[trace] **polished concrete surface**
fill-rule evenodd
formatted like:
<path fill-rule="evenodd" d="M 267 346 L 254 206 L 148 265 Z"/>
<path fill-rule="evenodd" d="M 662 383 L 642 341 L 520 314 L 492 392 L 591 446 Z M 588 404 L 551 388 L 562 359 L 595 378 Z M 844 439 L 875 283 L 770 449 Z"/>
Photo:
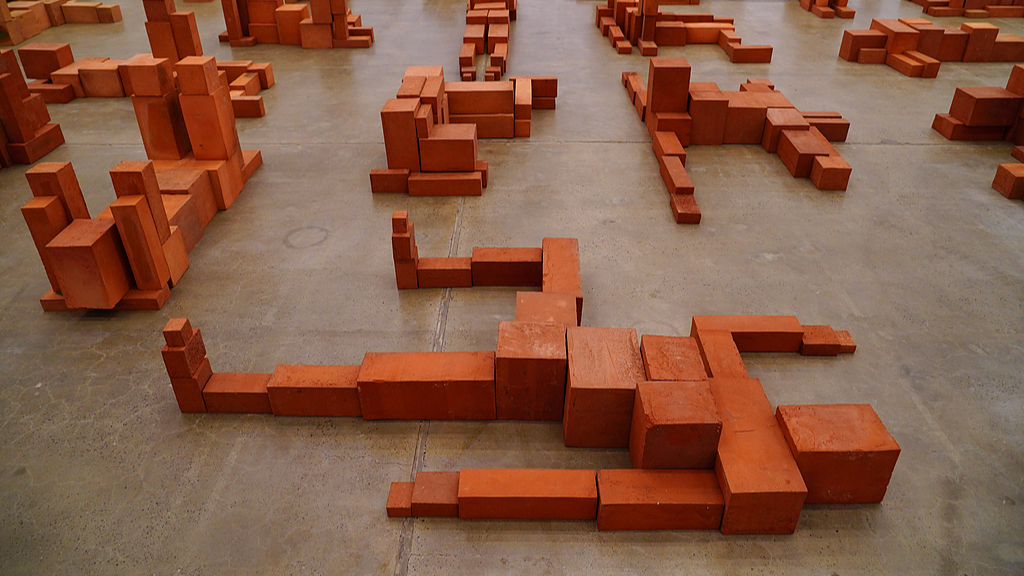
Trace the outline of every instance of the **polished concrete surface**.
<path fill-rule="evenodd" d="M 949 143 L 929 128 L 934 113 L 947 111 L 955 86 L 1004 85 L 1011 65 L 944 63 L 938 80 L 908 79 L 888 67 L 853 64 L 836 59 L 843 28 L 865 29 L 873 17 L 923 17 L 912 2 L 852 0 L 856 20 L 820 20 L 790 2 L 705 0 L 701 6 L 669 8 L 733 17 L 745 44 L 773 44 L 773 64 L 733 65 L 716 45 L 661 49 L 661 56 L 689 58 L 695 78 L 733 90 L 747 77 L 768 77 L 801 110 L 837 110 L 853 122 L 848 143 L 836 146 L 855 170 L 847 193 L 819 192 L 757 146 L 690 147 L 688 163 L 704 218 L 700 226 L 674 225 L 650 142 L 619 81 L 622 70 L 647 73 L 647 58 L 617 55 L 594 26 L 594 1 L 523 0 L 512 33 L 509 73 L 559 76 L 558 110 L 534 112 L 532 139 L 481 141 L 480 156 L 491 164 L 491 185 L 479 199 L 370 196 L 367 172 L 386 165 L 378 112 L 408 65 L 442 64 L 455 77 L 465 7 L 459 0 L 354 2 L 350 5 L 377 34 L 370 50 L 314 51 L 282 46 L 230 49 L 215 40 L 224 27 L 219 4 L 178 4 L 197 13 L 205 51 L 220 58 L 273 62 L 278 84 L 264 93 L 267 117 L 238 121 L 243 147 L 261 149 L 265 161 L 234 206 L 216 218 L 191 256 L 191 268 L 160 312 L 42 313 L 37 300 L 48 284 L 18 208 L 31 196 L 21 166 L 0 171 L 0 574 L 17 574 L 842 574 L 1019 574 L 1024 572 L 1024 203 L 1007 201 L 989 187 L 998 163 L 1011 162 L 1009 143 Z M 272 371 L 277 363 L 358 364 L 366 351 L 494 349 L 498 322 L 514 316 L 513 289 L 396 290 L 388 238 L 390 212 L 410 210 L 423 256 L 469 256 L 473 246 L 538 246 L 545 235 L 580 238 L 586 326 L 635 327 L 640 333 L 686 335 L 693 314 L 794 314 L 803 322 L 850 330 L 860 346 L 853 356 L 745 355 L 750 373 L 761 379 L 772 403 L 871 403 L 903 449 L 884 504 L 806 507 L 792 536 L 724 536 L 716 532 L 602 533 L 586 522 L 491 522 L 448 519 L 388 520 L 384 508 L 390 482 L 410 479 L 416 471 L 485 467 L 628 467 L 626 451 L 566 449 L 558 423 L 393 422 L 179 413 L 160 358 L 161 328 L 170 317 L 185 316 L 202 329 L 215 371 Z M 114 199 L 108 172 L 120 160 L 145 158 L 130 100 L 85 99 L 49 107 L 69 141 L 45 159 L 72 161 L 94 215 Z M 123 23 L 52 28 L 34 40 L 71 42 L 76 55 L 121 58 L 148 51 L 140 2 L 123 2 Z M 991 20 L 1007 32 L 1024 33 L 1022 20 Z"/>

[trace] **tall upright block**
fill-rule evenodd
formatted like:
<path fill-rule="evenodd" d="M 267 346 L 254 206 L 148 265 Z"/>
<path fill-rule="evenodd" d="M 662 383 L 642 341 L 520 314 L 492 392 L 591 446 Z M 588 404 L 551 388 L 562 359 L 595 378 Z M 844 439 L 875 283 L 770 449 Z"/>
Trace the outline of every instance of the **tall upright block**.
<path fill-rule="evenodd" d="M 160 190 L 153 163 L 149 161 L 123 161 L 110 171 L 110 175 L 116 196 L 120 197 L 141 195 L 147 199 L 154 224 L 161 244 L 167 241 L 171 234 L 170 228 Z"/>
<path fill-rule="evenodd" d="M 381 116 L 386 154 L 389 169 L 407 169 L 413 172 L 420 172 L 419 142 L 417 136 L 415 115 L 418 104 L 418 99 L 393 99 L 387 101 L 381 111 Z"/>
<path fill-rule="evenodd" d="M 566 326 L 562 323 L 516 322 L 499 322 L 495 369 L 496 403 L 496 415 L 498 419 L 531 420 L 560 420 L 563 414 L 567 365 L 566 346 Z"/>
<path fill-rule="evenodd" d="M 119 197 L 109 206 L 113 216 L 138 288 L 144 290 L 160 290 L 165 288 L 170 278 L 170 272 L 147 199 L 143 194 Z"/>
<path fill-rule="evenodd" d="M 82 218 L 86 219 L 91 218 L 81 189 L 71 162 L 45 162 L 37 164 L 26 171 L 25 175 L 34 197 L 57 196 L 66 214 L 68 220 Z"/>
<path fill-rule="evenodd" d="M 56 272 L 45 246 L 58 235 L 71 222 L 58 196 L 36 196 L 20 208 L 43 265 L 52 289 L 59 293 L 61 289 Z"/>

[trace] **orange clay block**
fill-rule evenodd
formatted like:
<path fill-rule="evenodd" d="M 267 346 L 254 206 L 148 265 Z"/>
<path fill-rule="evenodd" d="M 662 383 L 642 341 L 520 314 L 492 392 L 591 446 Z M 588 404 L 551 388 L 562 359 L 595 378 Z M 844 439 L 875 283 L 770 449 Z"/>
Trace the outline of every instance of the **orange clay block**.
<path fill-rule="evenodd" d="M 471 258 L 420 258 L 417 262 L 417 268 L 418 288 L 424 288 L 473 287 Z"/>
<path fill-rule="evenodd" d="M 482 420 L 495 419 L 494 375 L 494 352 L 434 352 L 412 353 L 371 353 L 365 355 L 358 378 L 360 404 L 364 419 L 473 419 Z"/>
<path fill-rule="evenodd" d="M 121 241 L 117 234 L 113 219 L 75 219 L 46 246 L 48 256 L 52 264 L 67 305 L 72 308 L 111 309 L 128 292 L 130 268 Z"/>
<path fill-rule="evenodd" d="M 392 482 L 386 506 L 387 517 L 412 517 L 411 510 L 412 498 L 415 482 Z"/>
<path fill-rule="evenodd" d="M 25 175 L 33 195 L 36 197 L 57 196 L 68 220 L 82 218 L 86 219 L 91 218 L 71 162 L 46 162 L 37 164 L 26 171 Z"/>
<path fill-rule="evenodd" d="M 462 469 L 459 476 L 458 499 L 458 516 L 463 519 L 520 519 L 543 520 L 593 520 L 597 517 L 598 492 L 595 471 L 589 470 L 484 469 Z"/>
<path fill-rule="evenodd" d="M 408 182 L 409 196 L 482 196 L 482 174 L 478 172 L 443 172 L 429 173 L 417 172 L 410 175 Z"/>
<path fill-rule="evenodd" d="M 271 374 L 254 373 L 213 373 L 203 390 L 203 396 L 208 412 L 243 413 L 272 413 L 267 390 L 267 384 L 271 378 Z"/>
<path fill-rule="evenodd" d="M 472 286 L 542 286 L 542 276 L 543 272 L 542 257 L 543 251 L 539 248 L 488 248 L 474 247 L 472 254 Z"/>
<path fill-rule="evenodd" d="M 644 365 L 647 381 L 697 381 L 706 380 L 707 376 L 695 338 L 647 335 L 643 335 L 641 339 L 641 353 Z"/>
<path fill-rule="evenodd" d="M 599 530 L 715 530 L 721 527 L 724 505 L 724 499 L 715 472 L 699 470 L 634 470 L 600 470 L 597 474 L 600 501 L 598 510 L 597 521 Z"/>
<path fill-rule="evenodd" d="M 564 404 L 567 362 L 566 349 L 566 324 L 515 321 L 499 323 L 495 368 L 496 414 L 498 419 L 533 420 L 558 420 L 562 418 Z"/>
<path fill-rule="evenodd" d="M 695 332 L 712 331 L 726 331 L 731 333 L 739 352 L 799 352 L 803 334 L 803 328 L 795 316 L 693 316 L 691 327 L 691 337 Z"/>
<path fill-rule="evenodd" d="M 633 468 L 658 469 L 713 469 L 722 425 L 711 393 L 706 381 L 684 382 L 663 382 L 640 382 L 637 387 L 631 426 L 629 449 Z"/>
<path fill-rule="evenodd" d="M 55 196 L 41 196 L 30 199 L 21 209 L 23 215 L 43 265 L 52 289 L 60 292 L 60 285 L 53 265 L 46 250 L 46 245 L 58 235 L 70 222 L 59 198 Z M 573 319 L 575 319 L 575 305 L 573 301 Z"/>
<path fill-rule="evenodd" d="M 870 405 L 862 404 L 779 406 L 776 411 L 776 417 L 807 486 L 807 504 L 822 504 L 878 503 L 883 500 L 893 471 L 900 453 L 900 447 L 886 429 Z"/>
<path fill-rule="evenodd" d="M 796 463 L 759 381 L 755 379 L 728 378 L 711 378 L 709 381 L 723 425 L 715 468 L 725 500 L 725 508 L 721 530 L 723 534 L 787 534 L 795 531 L 807 490 Z"/>
<path fill-rule="evenodd" d="M 576 305 L 576 298 L 572 294 L 549 292 L 517 292 L 515 318 L 516 322 L 537 322 L 561 324 L 565 326 L 577 326 Z"/>
<path fill-rule="evenodd" d="M 459 494 L 460 472 L 418 472 L 415 479 L 410 507 L 411 515 L 415 517 L 459 517 Z"/>
<path fill-rule="evenodd" d="M 577 326 L 580 322 L 583 306 L 583 296 L 580 269 L 579 244 L 577 239 L 571 238 L 545 238 L 542 242 L 542 291 L 547 292 L 567 293 L 576 296 Z"/>
<path fill-rule="evenodd" d="M 320 366 L 298 365 L 277 365 L 267 384 L 268 396 L 272 411 L 275 415 L 296 416 L 324 416 L 337 417 L 342 416 L 357 417 L 361 416 L 357 385 L 359 366 Z"/>
<path fill-rule="evenodd" d="M 636 385 L 645 379 L 636 333 L 634 329 L 570 327 L 567 336 L 568 366 L 567 390 L 563 422 L 566 446 L 624 448 L 628 446 Z"/>

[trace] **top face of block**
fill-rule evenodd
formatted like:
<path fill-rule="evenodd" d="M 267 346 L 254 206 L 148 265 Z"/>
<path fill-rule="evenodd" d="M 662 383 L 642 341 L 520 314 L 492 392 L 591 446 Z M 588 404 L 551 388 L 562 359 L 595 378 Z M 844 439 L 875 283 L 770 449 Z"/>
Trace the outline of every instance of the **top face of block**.
<path fill-rule="evenodd" d="M 434 125 L 430 131 L 429 138 L 433 140 L 456 140 L 461 141 L 477 139 L 477 128 L 476 124 L 440 124 Z"/>
<path fill-rule="evenodd" d="M 650 425 L 699 424 L 722 425 L 715 401 L 707 381 L 701 382 L 646 382 L 638 384 L 637 392 L 646 413 L 647 420 Z"/>
<path fill-rule="evenodd" d="M 637 384 L 646 380 L 635 329 L 613 328 L 569 327 L 567 337 L 569 383 L 575 388 L 620 389 L 635 389 Z"/>
<path fill-rule="evenodd" d="M 432 77 L 439 77 L 443 78 L 443 66 L 411 66 L 406 69 L 403 77 L 415 76 Z"/>
<path fill-rule="evenodd" d="M 409 219 L 407 211 L 394 211 L 392 217 L 392 223 L 393 233 L 403 234 L 408 232 L 409 228 Z"/>
<path fill-rule="evenodd" d="M 667 470 L 627 469 L 621 470 L 608 469 L 598 471 L 597 478 L 600 490 L 600 499 L 602 504 L 637 504 L 655 502 L 662 504 L 691 504 L 724 505 L 724 498 L 716 474 L 709 470 Z"/>
<path fill-rule="evenodd" d="M 266 387 L 272 374 L 262 373 L 214 373 L 203 389 L 203 393 L 246 393 L 253 394 L 266 393 Z"/>
<path fill-rule="evenodd" d="M 598 494 L 595 470 L 502 469 L 461 469 L 458 491 L 459 498 L 489 497 L 504 498 L 583 498 L 596 499 Z"/>
<path fill-rule="evenodd" d="M 566 343 L 566 326 L 562 324 L 531 322 L 506 322 L 499 323 L 496 358 L 554 359 L 567 360 Z"/>
<path fill-rule="evenodd" d="M 389 113 L 404 113 L 415 114 L 416 110 L 419 106 L 419 100 L 412 98 L 404 98 L 400 99 L 391 99 L 386 102 L 381 112 L 382 114 Z"/>
<path fill-rule="evenodd" d="M 199 95 L 210 94 L 220 87 L 220 83 L 217 63 L 214 57 L 202 56 L 189 56 L 177 62 L 174 66 L 177 76 L 177 81 L 182 94 L 191 95 Z"/>
<path fill-rule="evenodd" d="M 797 110 L 793 108 L 769 108 L 767 111 L 767 120 L 774 126 L 796 127 L 809 126 L 804 116 Z"/>
<path fill-rule="evenodd" d="M 416 474 L 411 502 L 413 506 L 424 504 L 457 504 L 460 484 L 460 472 L 421 472 Z"/>
<path fill-rule="evenodd" d="M 271 388 L 355 388 L 357 384 L 357 379 L 361 366 L 327 366 L 305 365 L 277 365 L 266 387 Z"/>
<path fill-rule="evenodd" d="M 706 380 L 707 376 L 695 338 L 646 335 L 641 337 L 641 351 L 647 379 L 653 381 L 679 381 Z"/>
<path fill-rule="evenodd" d="M 72 248 L 91 247 L 115 226 L 114 219 L 97 218 L 93 219 L 75 219 L 48 244 L 47 248 Z"/>
<path fill-rule="evenodd" d="M 577 326 L 576 298 L 573 294 L 552 292 L 517 292 L 515 321 L 559 323 L 568 326 Z"/>
<path fill-rule="evenodd" d="M 425 352 L 403 353 L 367 353 L 364 358 L 358 378 L 358 382 L 477 382 L 494 380 L 494 365 L 495 353 L 490 351 L 483 352 Z"/>
<path fill-rule="evenodd" d="M 840 404 L 838 405 L 815 405 L 781 406 L 777 407 L 777 416 L 780 423 L 787 432 L 786 436 L 791 440 L 796 455 L 811 452 L 860 452 L 899 451 L 900 447 L 889 433 L 871 406 L 866 404 Z"/>
<path fill-rule="evenodd" d="M 163 329 L 163 333 L 167 346 L 174 347 L 184 347 L 193 336 L 194 332 L 187 318 L 171 318 Z"/>

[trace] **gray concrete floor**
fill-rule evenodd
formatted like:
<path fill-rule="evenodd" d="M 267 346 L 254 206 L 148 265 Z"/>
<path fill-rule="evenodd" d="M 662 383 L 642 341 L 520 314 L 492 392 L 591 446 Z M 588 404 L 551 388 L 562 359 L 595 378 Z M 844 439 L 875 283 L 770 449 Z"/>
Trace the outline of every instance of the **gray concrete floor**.
<path fill-rule="evenodd" d="M 855 21 L 818 20 L 796 3 L 712 0 L 675 10 L 733 16 L 744 43 L 775 46 L 772 65 L 732 65 L 715 45 L 662 49 L 661 56 L 689 58 L 694 78 L 734 90 L 746 77 L 768 77 L 802 110 L 836 110 L 852 121 L 849 142 L 837 147 L 855 169 L 847 193 L 819 192 L 757 146 L 691 147 L 688 164 L 704 216 L 701 226 L 674 225 L 649 141 L 620 83 L 621 71 L 647 72 L 647 58 L 617 55 L 594 26 L 594 1 L 522 0 L 511 43 L 509 73 L 559 76 L 558 110 L 535 113 L 530 140 L 482 141 L 479 155 L 490 162 L 491 184 L 481 199 L 370 196 L 367 172 L 386 165 L 378 109 L 397 89 L 406 65 L 444 64 L 449 78 L 456 77 L 465 3 L 458 0 L 355 2 L 351 6 L 377 34 L 373 49 L 320 51 L 269 45 L 233 50 L 215 41 L 224 26 L 218 4 L 178 4 L 196 12 L 206 52 L 221 58 L 273 62 L 278 84 L 264 94 L 268 116 L 238 121 L 243 146 L 262 150 L 265 161 L 234 206 L 216 218 L 191 256 L 192 266 L 161 312 L 43 314 L 37 300 L 48 284 L 18 208 L 31 196 L 20 166 L 0 174 L 0 574 L 615 574 L 628 572 L 706 574 L 1019 574 L 1024 572 L 1024 345 L 1024 203 L 1007 201 L 989 187 L 998 163 L 1012 162 L 1008 143 L 949 143 L 929 128 L 934 113 L 946 111 L 956 86 L 1005 84 L 1011 65 L 943 63 L 938 80 L 909 79 L 884 66 L 857 65 L 836 59 L 843 28 L 866 29 L 872 17 L 922 17 L 919 7 L 906 1 L 854 1 Z M 395 208 L 411 211 L 423 256 L 469 256 L 473 246 L 538 246 L 545 235 L 579 237 L 586 299 L 584 325 L 634 327 L 641 333 L 686 335 L 693 314 L 795 314 L 803 322 L 851 330 L 859 345 L 856 355 L 832 359 L 747 354 L 749 372 L 761 379 L 772 403 L 871 403 L 904 449 L 882 505 L 807 506 L 794 536 L 724 536 L 716 532 L 600 533 L 593 523 L 388 520 L 383 509 L 390 481 L 410 479 L 415 471 L 486 467 L 627 467 L 626 451 L 566 449 L 557 423 L 384 422 L 179 413 L 160 359 L 161 327 L 171 317 L 186 316 L 202 329 L 215 371 L 272 371 L 277 363 L 358 364 L 366 351 L 494 349 L 498 321 L 513 317 L 513 289 L 396 291 L 389 248 L 389 215 Z M 129 100 L 86 99 L 49 107 L 68 140 L 46 160 L 72 160 L 94 215 L 114 198 L 107 172 L 120 160 L 146 158 Z M 140 2 L 122 2 L 123 23 L 52 28 L 34 40 L 71 43 L 76 55 L 121 58 L 148 51 Z M 1024 21 L 993 20 L 1005 32 L 1024 33 Z"/>

